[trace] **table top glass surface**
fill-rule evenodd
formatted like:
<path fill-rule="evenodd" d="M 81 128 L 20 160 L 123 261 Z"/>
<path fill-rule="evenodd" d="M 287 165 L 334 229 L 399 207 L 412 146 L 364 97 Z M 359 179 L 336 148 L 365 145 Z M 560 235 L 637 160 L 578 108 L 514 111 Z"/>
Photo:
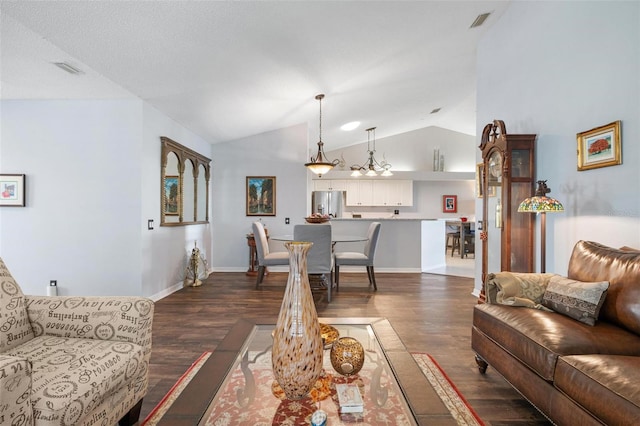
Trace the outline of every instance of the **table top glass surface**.
<path fill-rule="evenodd" d="M 354 423 L 408 425 L 417 424 L 400 388 L 374 330 L 370 324 L 342 324 L 331 322 L 341 337 L 349 336 L 355 338 L 363 345 L 365 352 L 365 362 L 359 373 L 350 377 L 342 376 L 332 368 L 330 357 L 330 345 L 326 344 L 323 356 L 323 375 L 307 398 L 295 401 L 286 399 L 274 379 L 271 362 L 272 333 L 274 325 L 256 324 L 242 346 L 199 424 L 204 425 L 239 424 L 263 425 L 288 424 L 310 425 L 310 415 L 319 408 L 328 414 L 327 425 L 344 425 Z M 359 413 L 340 414 L 335 388 L 336 383 L 354 383 L 359 387 L 364 401 L 364 411 Z"/>

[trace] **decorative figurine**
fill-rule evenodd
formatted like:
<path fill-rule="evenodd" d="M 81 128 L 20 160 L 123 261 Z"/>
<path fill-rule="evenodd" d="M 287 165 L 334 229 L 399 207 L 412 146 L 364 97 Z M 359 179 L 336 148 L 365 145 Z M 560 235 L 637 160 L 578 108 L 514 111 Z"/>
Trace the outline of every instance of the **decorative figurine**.
<path fill-rule="evenodd" d="M 197 242 L 195 242 L 188 263 L 185 273 L 184 285 L 187 286 L 197 287 L 202 285 L 202 279 L 206 279 L 208 276 L 206 260 L 197 247 Z"/>

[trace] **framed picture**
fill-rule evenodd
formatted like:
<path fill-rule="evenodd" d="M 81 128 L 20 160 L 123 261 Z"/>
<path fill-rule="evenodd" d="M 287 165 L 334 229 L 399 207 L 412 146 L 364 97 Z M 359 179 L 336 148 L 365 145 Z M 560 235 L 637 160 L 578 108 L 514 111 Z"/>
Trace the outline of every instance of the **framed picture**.
<path fill-rule="evenodd" d="M 477 163 L 476 170 L 476 194 L 477 198 L 482 198 L 484 194 L 483 193 L 483 187 L 482 182 L 484 170 L 484 163 Z M 495 196 L 496 190 L 496 186 L 488 186 L 488 196 L 490 197 Z"/>
<path fill-rule="evenodd" d="M 457 196 L 455 195 L 443 195 L 443 212 L 446 213 L 456 213 L 457 211 Z"/>
<path fill-rule="evenodd" d="M 25 207 L 25 174 L 0 174 L 0 206 Z"/>
<path fill-rule="evenodd" d="M 578 171 L 610 166 L 622 164 L 621 149 L 621 121 L 617 121 L 612 123 L 577 134 L 578 156 Z"/>
<path fill-rule="evenodd" d="M 164 201 L 165 205 L 164 214 L 168 216 L 178 216 L 180 212 L 180 201 L 181 201 L 179 192 L 180 185 L 179 176 L 165 176 L 164 181 Z"/>
<path fill-rule="evenodd" d="M 276 176 L 246 176 L 246 216 L 276 216 Z"/>

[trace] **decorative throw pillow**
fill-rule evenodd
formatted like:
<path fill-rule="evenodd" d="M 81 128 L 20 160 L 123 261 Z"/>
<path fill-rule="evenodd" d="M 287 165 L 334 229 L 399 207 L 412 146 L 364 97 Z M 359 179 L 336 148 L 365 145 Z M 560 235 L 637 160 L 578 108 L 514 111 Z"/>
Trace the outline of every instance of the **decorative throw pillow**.
<path fill-rule="evenodd" d="M 609 285 L 608 281 L 596 282 L 583 282 L 569 279 L 565 277 L 555 276 L 551 278 L 543 297 L 542 304 L 556 312 L 570 317 L 589 325 L 593 326 L 598 318 L 599 312 L 604 302 Z"/>
<path fill-rule="evenodd" d="M 4 352 L 9 349 L 24 343 L 34 338 L 34 334 L 28 316 L 25 303 L 25 298 L 20 288 L 13 278 L 5 264 L 0 257 L 0 352 Z"/>

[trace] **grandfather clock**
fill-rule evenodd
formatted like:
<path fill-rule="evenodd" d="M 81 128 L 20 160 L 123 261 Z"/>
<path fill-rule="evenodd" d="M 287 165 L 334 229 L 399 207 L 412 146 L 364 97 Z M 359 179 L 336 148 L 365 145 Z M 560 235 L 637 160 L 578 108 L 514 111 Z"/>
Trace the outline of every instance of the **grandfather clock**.
<path fill-rule="evenodd" d="M 480 147 L 483 160 L 482 186 L 483 199 L 482 230 L 480 236 L 482 240 L 482 279 L 484 284 L 487 274 L 491 272 L 509 271 L 516 272 L 534 272 L 534 225 L 535 215 L 516 212 L 520 202 L 534 193 L 535 149 L 536 134 L 508 134 L 504 122 L 500 120 L 495 120 L 484 127 Z M 484 287 L 479 298 L 484 302 Z"/>

